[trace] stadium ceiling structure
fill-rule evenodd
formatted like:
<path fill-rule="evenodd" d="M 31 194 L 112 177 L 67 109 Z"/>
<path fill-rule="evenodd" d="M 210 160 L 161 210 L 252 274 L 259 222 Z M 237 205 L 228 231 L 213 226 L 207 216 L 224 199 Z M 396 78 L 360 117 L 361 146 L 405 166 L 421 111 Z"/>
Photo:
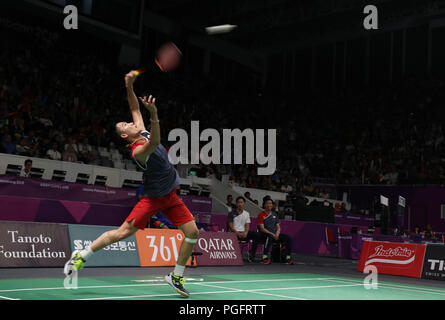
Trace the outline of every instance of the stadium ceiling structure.
<path fill-rule="evenodd" d="M 306 43 L 310 44 L 311 40 L 328 37 L 334 33 L 363 32 L 364 7 L 370 3 L 366 0 L 216 0 L 212 1 L 204 0 L 164 0 L 160 1 L 146 1 L 144 6 L 152 12 L 166 17 L 197 33 L 203 33 L 205 27 L 224 24 L 237 24 L 237 28 L 229 33 L 216 36 L 232 44 L 253 52 L 263 54 L 296 44 Z M 413 18 L 421 19 L 427 16 L 445 13 L 445 0 L 434 1 L 428 0 L 376 0 L 371 3 L 379 9 L 379 21 L 384 24 L 390 24 Z"/>

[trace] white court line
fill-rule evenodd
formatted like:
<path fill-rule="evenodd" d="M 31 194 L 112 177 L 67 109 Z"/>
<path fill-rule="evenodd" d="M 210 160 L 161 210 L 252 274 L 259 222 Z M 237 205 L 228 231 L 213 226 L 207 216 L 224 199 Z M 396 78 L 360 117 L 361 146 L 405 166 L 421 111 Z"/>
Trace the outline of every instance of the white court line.
<path fill-rule="evenodd" d="M 259 292 L 254 292 L 254 290 L 235 289 L 231 288 L 224 287 L 220 286 L 209 285 L 200 283 L 199 285 L 208 287 L 212 287 L 229 290 L 237 290 L 237 292 L 241 292 L 252 293 L 260 294 L 273 296 L 290 299 L 295 300 L 306 300 L 308 299 L 292 297 L 274 294 Z"/>
<path fill-rule="evenodd" d="M 274 294 L 262 292 L 251 292 L 254 293 L 264 295 L 274 296 L 276 297 L 285 298 L 293 300 L 308 300 L 308 299 L 292 297 L 289 297 L 287 296 Z"/>
<path fill-rule="evenodd" d="M 178 293 L 173 293 L 171 294 L 160 294 L 148 295 L 132 296 L 112 297 L 93 298 L 83 299 L 75 299 L 78 300 L 98 300 L 117 299 L 137 298 L 148 297 L 153 297 L 172 296 L 178 296 Z M 193 295 L 211 294 L 220 293 L 233 293 L 238 291 L 230 290 L 232 291 L 219 291 L 207 292 L 193 293 Z"/>
<path fill-rule="evenodd" d="M 412 288 L 404 286 L 394 284 L 384 283 L 377 283 L 377 286 L 396 290 L 405 291 L 411 291 L 425 293 L 440 295 L 445 295 L 445 290 L 439 291 L 438 291 L 434 289 L 422 288 Z M 337 279 L 325 279 L 325 281 L 331 281 L 348 283 L 352 282 L 357 281 L 359 280 L 340 279 L 336 280 Z M 363 283 L 360 285 L 364 285 Z"/>
<path fill-rule="evenodd" d="M 275 279 L 253 280 L 227 281 L 223 281 L 205 282 L 211 284 L 216 284 L 220 283 L 224 284 L 233 283 L 242 283 L 261 282 L 265 282 L 288 281 L 302 281 L 321 280 L 334 279 L 332 278 L 295 278 L 293 279 Z M 150 284 L 138 284 L 122 285 L 100 286 L 82 286 L 84 287 L 79 286 L 78 289 L 87 289 L 106 288 L 110 288 L 133 287 L 143 287 L 158 286 L 162 286 L 169 285 L 166 283 L 152 283 Z M 7 292 L 28 291 L 35 291 L 54 290 L 58 290 L 65 289 L 65 287 L 56 287 L 52 288 L 34 288 L 12 289 L 0 290 L 0 292 Z M 194 285 L 199 284 L 191 282 L 187 285 Z"/>
<path fill-rule="evenodd" d="M 11 300 L 19 300 L 21 299 L 7 298 L 9 297 L 0 296 L 0 299 Z"/>
<path fill-rule="evenodd" d="M 272 288 L 260 289 L 256 289 L 250 290 L 255 293 L 258 291 L 262 291 L 281 290 L 291 290 L 310 289 L 328 288 L 341 287 L 362 286 L 364 284 L 351 284 L 347 285 L 338 285 L 324 286 L 320 286 L 302 287 L 298 287 L 280 288 Z"/>
<path fill-rule="evenodd" d="M 289 290 L 294 289 L 296 290 L 301 289 L 317 289 L 322 288 L 345 287 L 360 286 L 363 284 L 350 284 L 346 285 L 341 285 L 321 286 L 303 287 L 281 288 L 275 288 L 259 289 L 249 290 L 233 289 L 226 291 L 204 292 L 197 293 L 193 293 L 193 295 L 221 293 L 231 293 L 240 292 L 257 293 L 262 294 L 258 291 L 285 290 Z M 93 298 L 87 299 L 77 299 L 80 300 L 98 300 L 121 299 L 125 299 L 138 298 L 149 297 L 172 296 L 177 296 L 177 293 L 173 294 L 164 294 L 146 295 L 132 296 L 110 297 Z M 204 285 L 200 283 L 196 285 Z M 289 298 L 291 297 L 286 297 Z"/>

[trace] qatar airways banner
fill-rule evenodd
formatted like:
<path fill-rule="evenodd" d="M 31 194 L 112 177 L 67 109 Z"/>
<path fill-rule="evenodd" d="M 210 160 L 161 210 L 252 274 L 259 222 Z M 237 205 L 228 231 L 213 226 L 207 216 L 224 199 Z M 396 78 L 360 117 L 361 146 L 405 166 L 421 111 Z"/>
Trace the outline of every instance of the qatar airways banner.
<path fill-rule="evenodd" d="M 421 278 L 426 246 L 425 244 L 393 243 L 387 242 L 365 241 L 362 249 L 360 261 L 358 267 L 358 271 L 362 272 L 366 267 L 371 265 L 377 267 L 378 273 L 405 276 L 417 278 Z"/>
<path fill-rule="evenodd" d="M 199 266 L 227 265 L 243 265 L 243 262 L 241 253 L 237 238 L 235 234 L 230 232 L 200 232 L 198 240 L 193 251 L 202 253 L 203 254 L 196 257 Z"/>
<path fill-rule="evenodd" d="M 138 201 L 135 190 L 72 183 L 68 182 L 61 182 L 49 180 L 22 178 L 2 175 L 0 178 L 0 196 L 9 196 L 41 199 L 60 200 L 78 202 L 111 204 L 123 206 L 133 207 Z M 181 195 L 180 197 L 192 213 L 197 214 L 209 214 L 212 210 L 212 200 L 209 198 L 187 195 Z"/>

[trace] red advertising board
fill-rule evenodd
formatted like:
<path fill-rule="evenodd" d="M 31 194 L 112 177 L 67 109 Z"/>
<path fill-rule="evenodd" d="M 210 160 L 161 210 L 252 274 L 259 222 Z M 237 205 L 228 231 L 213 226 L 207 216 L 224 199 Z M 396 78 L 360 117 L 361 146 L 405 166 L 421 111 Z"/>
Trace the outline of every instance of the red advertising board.
<path fill-rule="evenodd" d="M 378 273 L 404 276 L 420 278 L 422 274 L 422 270 L 425 253 L 426 245 L 422 244 L 398 243 L 371 241 L 365 241 L 362 248 L 360 261 L 358 267 L 358 272 L 363 272 L 367 266 L 376 266 Z"/>

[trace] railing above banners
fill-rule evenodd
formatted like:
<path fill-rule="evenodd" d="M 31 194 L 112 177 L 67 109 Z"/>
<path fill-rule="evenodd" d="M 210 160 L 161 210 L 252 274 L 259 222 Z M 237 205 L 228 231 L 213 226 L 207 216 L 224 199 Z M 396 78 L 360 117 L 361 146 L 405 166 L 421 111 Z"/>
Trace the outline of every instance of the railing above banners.
<path fill-rule="evenodd" d="M 50 180 L 89 184 L 102 185 L 119 188 L 126 186 L 136 187 L 142 182 L 142 172 L 119 169 L 85 164 L 51 160 L 50 159 L 36 158 L 14 155 L 0 153 L 0 174 L 19 174 L 24 165 L 25 160 L 30 159 L 33 161 L 32 177 Z M 181 178 L 181 184 L 192 186 L 193 184 L 206 185 L 211 185 L 210 179 L 204 179 L 191 176 L 187 178 Z"/>

